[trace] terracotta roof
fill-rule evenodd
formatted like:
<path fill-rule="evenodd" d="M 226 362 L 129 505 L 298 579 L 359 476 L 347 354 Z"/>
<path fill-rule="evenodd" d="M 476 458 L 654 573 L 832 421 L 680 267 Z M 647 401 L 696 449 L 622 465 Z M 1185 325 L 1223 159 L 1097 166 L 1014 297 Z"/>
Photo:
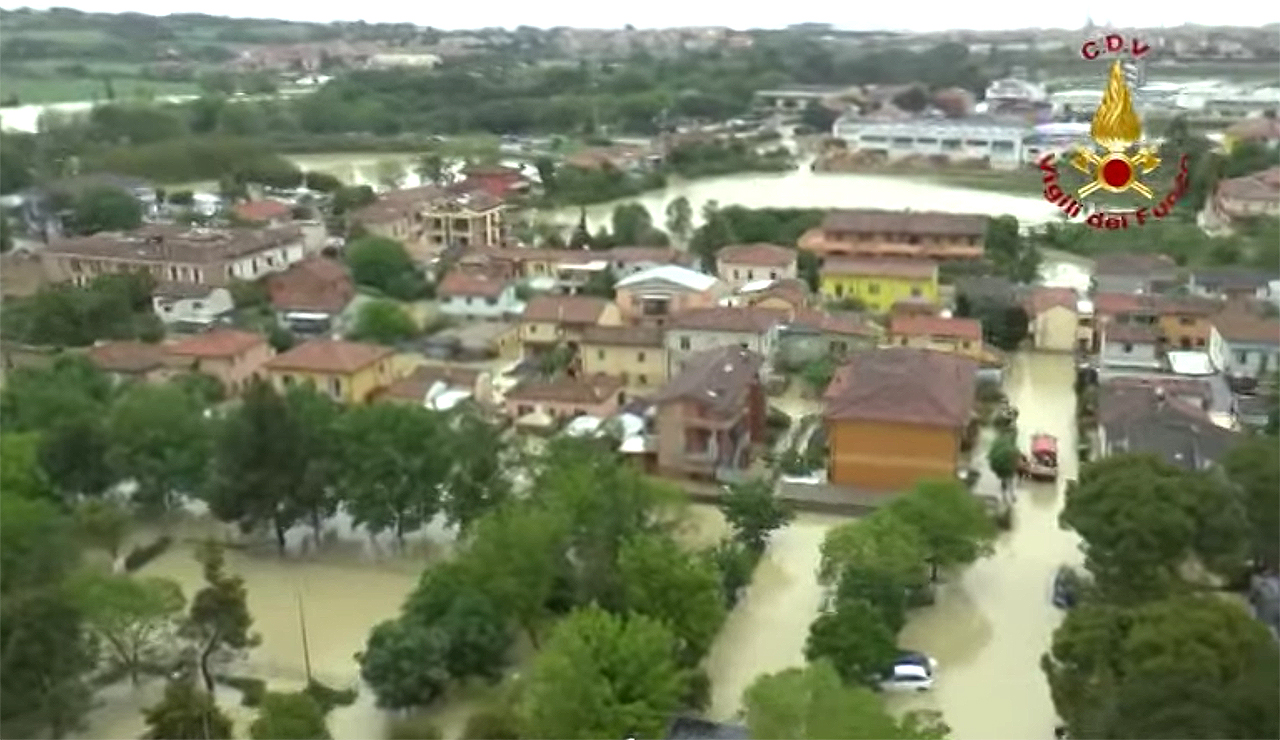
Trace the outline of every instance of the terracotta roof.
<path fill-rule="evenodd" d="M 394 354 L 394 349 L 378 345 L 329 339 L 315 339 L 297 346 L 269 360 L 264 366 L 270 370 L 285 371 L 291 370 L 338 374 L 350 374 L 365 368 Z"/>
<path fill-rule="evenodd" d="M 629 264 L 641 262 L 650 262 L 662 264 L 673 264 L 686 265 L 692 263 L 692 259 L 688 253 L 669 247 L 635 246 L 617 246 L 603 252 L 587 252 L 594 259 L 604 259 L 616 263 Z"/>
<path fill-rule="evenodd" d="M 300 228 L 293 225 L 269 227 L 190 228 L 170 225 L 149 224 L 129 232 L 101 232 L 89 236 L 75 237 L 52 242 L 43 250 L 46 254 L 90 257 L 127 260 L 131 262 L 174 262 L 190 264 L 207 264 L 263 251 L 301 240 Z"/>
<path fill-rule="evenodd" d="M 456 269 L 449 272 L 441 282 L 437 290 L 437 294 L 444 297 L 459 296 L 472 296 L 488 298 L 498 298 L 509 285 L 508 281 L 477 271 Z"/>
<path fill-rule="evenodd" d="M 179 340 L 167 346 L 167 352 L 171 355 L 216 358 L 234 357 L 267 342 L 266 337 L 255 333 L 229 328 L 216 328 L 209 331 Z"/>
<path fill-rule="evenodd" d="M 1280 195 L 1280 167 L 1274 167 L 1261 172 L 1221 181 L 1217 187 L 1216 193 L 1218 197 L 1239 200 L 1272 202 Z"/>
<path fill-rule="evenodd" d="M 1143 311 L 1151 311 L 1149 303 L 1143 300 L 1143 296 L 1131 293 L 1094 293 L 1092 300 L 1095 314 L 1099 316 L 1112 316 Z"/>
<path fill-rule="evenodd" d="M 808 302 L 811 292 L 807 283 L 799 279 L 779 279 L 764 288 L 747 293 L 738 292 L 741 297 L 751 305 L 772 297 L 776 297 L 798 307 Z"/>
<path fill-rule="evenodd" d="M 890 334 L 908 336 L 944 337 L 976 341 L 982 340 L 982 325 L 979 320 L 967 318 L 946 318 L 938 316 L 904 315 L 897 315 L 892 317 L 890 325 Z"/>
<path fill-rule="evenodd" d="M 834 314 L 811 309 L 800 309 L 795 312 L 788 324 L 822 332 L 852 336 L 877 336 L 879 332 L 861 316 L 847 312 Z"/>
<path fill-rule="evenodd" d="M 522 317 L 522 321 L 564 324 L 580 324 L 592 325 L 597 323 L 610 304 L 608 300 L 599 297 L 585 296 L 538 295 L 532 298 L 527 304 Z"/>
<path fill-rule="evenodd" d="M 746 407 L 748 392 L 757 381 L 764 359 L 761 355 L 738 347 L 727 346 L 691 354 L 686 360 L 682 370 L 651 398 L 656 405 L 676 400 L 692 400 L 705 405 L 717 414 L 735 413 Z"/>
<path fill-rule="evenodd" d="M 1057 287 L 1038 287 L 1033 290 L 1028 298 L 1028 311 L 1033 317 L 1054 307 L 1063 307 L 1075 312 L 1078 301 L 1078 295 L 1073 289 Z"/>
<path fill-rule="evenodd" d="M 100 369 L 107 372 L 131 374 L 136 373 L 144 373 L 162 366 L 164 357 L 164 348 L 159 345 L 133 341 L 109 341 L 97 345 L 87 350 L 87 355 L 91 362 Z"/>
<path fill-rule="evenodd" d="M 1106 326 L 1103 333 L 1103 337 L 1107 341 L 1130 343 L 1154 344 L 1159 340 L 1159 332 L 1157 326 L 1131 323 L 1114 323 Z"/>
<path fill-rule="evenodd" d="M 245 221 L 256 222 L 268 222 L 274 220 L 281 220 L 290 218 L 292 214 L 292 208 L 287 204 L 271 200 L 256 200 L 236 204 L 233 208 L 234 214 Z"/>
<path fill-rule="evenodd" d="M 354 284 L 346 267 L 341 263 L 324 257 L 314 256 L 294 264 L 284 271 L 268 276 L 266 284 L 272 305 L 279 310 L 314 311 L 333 314 L 342 311 L 356 294 Z"/>
<path fill-rule="evenodd" d="M 717 261 L 730 264 L 766 267 L 785 267 L 794 263 L 797 258 L 795 249 L 764 243 L 750 244 L 728 245 L 717 251 L 716 256 Z"/>
<path fill-rule="evenodd" d="M 1225 340 L 1237 342 L 1280 345 L 1280 320 L 1237 312 L 1225 312 L 1213 317 L 1212 323 Z"/>
<path fill-rule="evenodd" d="M 953 353 L 903 347 L 893 347 L 856 353 L 846 364 L 838 369 L 824 395 L 825 417 L 831 420 L 921 424 L 957 428 L 969 422 L 973 406 L 978 362 Z"/>
<path fill-rule="evenodd" d="M 591 344 L 609 346 L 663 347 L 663 330 L 656 327 L 634 327 L 588 326 L 583 331 L 581 344 Z"/>
<path fill-rule="evenodd" d="M 428 391 L 438 382 L 443 382 L 447 387 L 463 389 L 471 391 L 476 388 L 481 373 L 478 369 L 446 365 L 423 365 L 418 367 L 408 376 L 397 381 L 378 393 L 378 398 L 393 400 L 423 402 Z"/>
<path fill-rule="evenodd" d="M 941 309 L 939 305 L 930 299 L 919 297 L 902 299 L 895 302 L 890 306 L 890 316 L 937 316 Z"/>
<path fill-rule="evenodd" d="M 547 402 L 571 404 L 593 405 L 601 403 L 614 397 L 625 385 L 621 378 L 601 374 L 585 378 L 560 377 L 552 379 L 530 379 L 523 381 L 508 391 L 505 397 L 507 402 Z"/>
<path fill-rule="evenodd" d="M 1176 263 L 1166 255 L 1160 254 L 1134 253 L 1117 253 L 1099 256 L 1096 260 L 1095 274 L 1105 276 L 1152 276 L 1152 273 L 1168 273 L 1176 270 Z"/>
<path fill-rule="evenodd" d="M 718 306 L 688 310 L 673 315 L 667 325 L 673 329 L 701 331 L 732 332 L 760 334 L 786 321 L 788 317 L 788 311 L 751 306 L 747 307 Z"/>
<path fill-rule="evenodd" d="M 825 261 L 820 271 L 825 275 L 838 275 L 878 277 L 927 280 L 933 278 L 937 273 L 937 263 L 927 260 L 865 259 L 845 259 L 833 258 Z"/>
<path fill-rule="evenodd" d="M 1162 315 L 1191 316 L 1208 316 L 1222 309 L 1223 301 L 1219 299 L 1201 296 L 1187 295 L 1153 295 L 1140 297 L 1144 302 L 1151 306 L 1156 313 Z"/>
<path fill-rule="evenodd" d="M 920 236 L 983 237 L 989 220 L 986 215 L 933 212 L 920 212 L 861 209 L 857 210 L 839 210 L 829 213 L 823 221 L 822 228 L 828 231 L 883 235 L 893 235 L 906 234 Z"/>

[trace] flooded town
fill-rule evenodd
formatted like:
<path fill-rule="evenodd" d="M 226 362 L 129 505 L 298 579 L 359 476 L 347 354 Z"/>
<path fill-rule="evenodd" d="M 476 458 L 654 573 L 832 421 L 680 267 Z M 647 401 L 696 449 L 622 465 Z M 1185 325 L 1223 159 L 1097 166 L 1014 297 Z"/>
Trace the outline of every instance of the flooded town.
<path fill-rule="evenodd" d="M 746 31 L 724 28 L 443 30 L 412 25 L 23 10 L 1 10 L 0 310 L 0 737 L 501 740 L 552 738 L 1023 740 L 1027 738 L 1280 737 L 1280 498 L 1280 82 L 1260 67 L 1277 52 L 1271 27 L 1149 32 L 1088 23 L 1070 31 L 858 33 L 825 23 Z M 1053 179 L 1055 192 L 1096 213 L 1120 213 L 1147 192 L 1179 191 L 1162 216 L 1125 229 L 1094 228 L 1048 201 L 1037 163 L 1047 156 L 1097 165 L 1096 183 Z"/>

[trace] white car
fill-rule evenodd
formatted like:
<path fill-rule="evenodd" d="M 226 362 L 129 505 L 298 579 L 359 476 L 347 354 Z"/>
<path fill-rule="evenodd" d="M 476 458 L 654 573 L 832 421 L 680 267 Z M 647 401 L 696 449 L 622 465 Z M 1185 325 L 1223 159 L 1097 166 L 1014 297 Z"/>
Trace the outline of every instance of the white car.
<path fill-rule="evenodd" d="M 902 653 L 882 679 L 880 686 L 884 691 L 914 691 L 921 692 L 930 690 L 933 684 L 937 661 L 932 658 L 919 653 Z"/>

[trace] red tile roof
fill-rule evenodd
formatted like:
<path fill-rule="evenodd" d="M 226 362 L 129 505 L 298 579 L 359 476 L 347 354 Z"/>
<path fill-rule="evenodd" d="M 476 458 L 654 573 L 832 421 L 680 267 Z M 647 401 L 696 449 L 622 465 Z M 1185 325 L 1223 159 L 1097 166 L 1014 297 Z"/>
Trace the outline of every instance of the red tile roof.
<path fill-rule="evenodd" d="M 346 267 L 341 263 L 325 257 L 315 256 L 294 264 L 283 272 L 268 276 L 266 283 L 271 303 L 276 309 L 284 311 L 315 311 L 333 314 L 342 311 L 356 294 L 354 284 Z"/>
<path fill-rule="evenodd" d="M 861 259 L 849 259 L 831 258 L 824 263 L 821 270 L 824 275 L 862 276 L 925 280 L 933 278 L 937 273 L 937 264 L 929 260 Z"/>
<path fill-rule="evenodd" d="M 528 303 L 522 316 L 522 321 L 564 324 L 581 324 L 592 325 L 597 323 L 610 304 L 606 299 L 588 296 L 570 296 L 540 295 L 532 298 Z"/>
<path fill-rule="evenodd" d="M 894 347 L 857 353 L 843 366 L 838 369 L 824 395 L 825 417 L 830 420 L 905 423 L 958 428 L 968 423 L 972 412 L 978 362 L 960 355 L 923 349 Z"/>
<path fill-rule="evenodd" d="M 1280 345 L 1280 320 L 1238 312 L 1225 312 L 1213 317 L 1212 322 L 1224 339 L 1235 342 Z"/>
<path fill-rule="evenodd" d="M 760 334 L 788 320 L 788 312 L 784 310 L 756 307 L 743 307 L 717 306 L 683 311 L 671 317 L 669 325 L 672 329 Z"/>
<path fill-rule="evenodd" d="M 532 379 L 523 381 L 506 393 L 506 402 L 547 402 L 571 404 L 592 405 L 602 403 L 614 397 L 625 386 L 621 378 L 601 374 L 585 378 L 560 377 L 553 379 Z"/>
<path fill-rule="evenodd" d="M 271 359 L 264 366 L 270 370 L 287 371 L 291 370 L 344 375 L 354 373 L 393 355 L 394 349 L 379 345 L 327 339 L 315 339 L 297 346 Z"/>
<path fill-rule="evenodd" d="M 1153 344 L 1157 342 L 1160 336 L 1157 326 L 1129 323 L 1112 323 L 1105 327 L 1103 334 L 1105 340 L 1115 342 L 1149 344 Z"/>
<path fill-rule="evenodd" d="M 967 318 L 945 318 L 937 316 L 905 315 L 898 315 L 891 318 L 890 334 L 912 337 L 942 337 L 976 341 L 980 341 L 982 337 L 982 326 L 979 320 Z"/>
<path fill-rule="evenodd" d="M 661 329 L 656 327 L 616 326 L 589 326 L 583 330 L 581 343 L 585 345 L 590 344 L 606 346 L 615 346 L 654 347 L 659 348 L 663 346 L 663 333 Z"/>
<path fill-rule="evenodd" d="M 163 364 L 164 350 L 160 345 L 133 341 L 109 341 L 96 345 L 88 350 L 87 355 L 90 361 L 101 370 L 108 372 L 129 374 L 146 372 L 158 368 Z"/>
<path fill-rule="evenodd" d="M 880 236 L 905 234 L 923 236 L 980 237 L 984 235 L 988 219 L 986 215 L 932 212 L 895 211 L 868 209 L 834 211 L 827 215 L 822 225 L 823 230 L 834 232 L 855 233 Z"/>
<path fill-rule="evenodd" d="M 167 346 L 167 352 L 171 355 L 214 358 L 235 357 L 267 342 L 267 338 L 259 334 L 230 328 L 216 328 L 209 331 L 179 340 Z"/>
<path fill-rule="evenodd" d="M 498 298 L 508 286 L 508 281 L 485 273 L 480 271 L 460 269 L 455 269 L 447 274 L 438 287 L 437 294 L 443 297 L 462 296 L 471 296 L 489 298 Z"/>
<path fill-rule="evenodd" d="M 243 220 L 253 222 L 267 222 L 275 220 L 282 220 L 291 218 L 292 208 L 287 204 L 271 200 L 259 200 L 239 203 L 232 208 L 235 215 Z"/>
<path fill-rule="evenodd" d="M 729 245 L 722 248 L 716 253 L 717 261 L 729 264 L 765 267 L 787 267 L 797 260 L 796 249 L 765 243 L 749 244 Z"/>
<path fill-rule="evenodd" d="M 1031 293 L 1028 299 L 1028 311 L 1033 317 L 1055 307 L 1062 307 L 1075 311 L 1078 303 L 1078 297 L 1074 289 L 1057 287 L 1037 287 Z"/>
<path fill-rule="evenodd" d="M 424 365 L 418 367 L 410 375 L 395 382 L 377 394 L 377 398 L 398 401 L 411 401 L 420 404 L 425 400 L 427 392 L 438 382 L 444 383 L 446 387 L 475 391 L 482 371 L 476 369 L 449 365 Z"/>
<path fill-rule="evenodd" d="M 1144 310 L 1148 307 L 1141 295 L 1132 293 L 1095 293 L 1092 299 L 1095 314 L 1099 316 L 1112 316 Z"/>
<path fill-rule="evenodd" d="M 747 405 L 750 391 L 759 381 L 759 372 L 765 361 L 761 355 L 735 346 L 727 346 L 694 353 L 687 358 L 681 371 L 652 397 L 653 404 L 662 404 L 677 400 L 694 401 L 706 407 L 718 415 L 741 413 Z"/>

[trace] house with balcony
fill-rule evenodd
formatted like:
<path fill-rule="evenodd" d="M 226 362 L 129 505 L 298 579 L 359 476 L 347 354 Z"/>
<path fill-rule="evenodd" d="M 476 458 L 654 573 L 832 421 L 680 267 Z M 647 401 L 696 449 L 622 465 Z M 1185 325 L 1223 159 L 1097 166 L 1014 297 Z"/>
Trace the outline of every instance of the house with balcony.
<path fill-rule="evenodd" d="M 902 300 L 920 300 L 936 304 L 938 300 L 938 267 L 936 263 L 926 260 L 830 258 L 821 267 L 821 293 L 826 300 L 837 301 L 852 299 L 862 303 L 870 311 L 881 314 L 888 313 L 894 304 Z"/>
<path fill-rule="evenodd" d="M 677 376 L 693 355 L 721 347 L 736 347 L 753 352 L 763 358 L 763 365 L 766 372 L 770 371 L 780 327 L 791 318 L 787 311 L 749 307 L 718 306 L 687 310 L 672 317 L 666 328 L 665 340 L 669 377 Z"/>
<path fill-rule="evenodd" d="M 566 422 L 571 419 L 584 415 L 604 419 L 614 416 L 626 399 L 623 381 L 617 377 L 602 375 L 585 375 L 581 377 L 530 378 L 523 380 L 506 392 L 503 402 L 507 416 L 522 426 L 547 426 Z"/>
<path fill-rule="evenodd" d="M 689 355 L 685 364 L 652 399 L 655 408 L 654 421 L 658 470 L 667 474 L 709 480 L 734 481 L 744 475 L 752 463 L 752 446 L 764 443 L 767 406 L 761 379 L 764 357 L 737 346 L 725 346 Z"/>
<path fill-rule="evenodd" d="M 576 352 L 587 328 L 598 326 L 617 326 L 622 323 L 618 307 L 607 299 L 590 296 L 539 295 L 530 299 L 520 317 L 520 339 L 524 357 L 535 357 L 562 345 Z"/>
<path fill-rule="evenodd" d="M 508 279 L 483 272 L 456 269 L 449 272 L 439 284 L 436 291 L 441 314 L 450 318 L 464 321 L 469 320 L 501 321 L 518 316 L 523 313 L 525 307 L 516 294 L 516 283 Z"/>
<path fill-rule="evenodd" d="M 668 325 L 674 316 L 687 311 L 716 306 L 727 294 L 727 287 L 715 277 L 676 265 L 664 265 L 636 273 L 615 283 L 615 301 L 621 313 L 622 320 L 627 324 L 662 327 Z"/>
<path fill-rule="evenodd" d="M 156 224 L 149 224 L 129 232 L 107 232 L 55 240 L 39 251 L 41 262 L 50 281 L 86 285 L 97 275 L 127 272 L 146 272 L 158 282 L 225 287 L 235 280 L 251 281 L 285 270 L 308 255 L 306 233 L 297 225 L 262 228 L 245 227 L 203 228 Z"/>
<path fill-rule="evenodd" d="M 320 256 L 313 256 L 291 266 L 283 272 L 269 276 L 265 282 L 269 300 L 279 324 L 297 335 L 325 335 L 342 330 L 342 318 L 356 295 L 354 282 L 346 265 L 338 261 Z"/>
<path fill-rule="evenodd" d="M 885 342 L 887 346 L 920 348 L 961 354 L 976 360 L 982 358 L 984 354 L 981 321 L 969 318 L 947 318 L 939 316 L 924 316 L 896 315 L 891 318 Z"/>
<path fill-rule="evenodd" d="M 640 393 L 650 392 L 666 383 L 668 376 L 664 331 L 656 327 L 616 326 L 590 326 L 583 330 L 579 351 L 583 372 L 586 376 L 607 375 L 621 378 L 628 387 Z"/>
<path fill-rule="evenodd" d="M 381 389 L 390 385 L 400 377 L 400 367 L 394 360 L 395 350 L 381 345 L 328 339 L 312 339 L 275 356 L 262 366 L 267 376 L 277 391 L 283 393 L 293 386 L 308 385 L 342 403 L 363 403 L 369 400 Z"/>
<path fill-rule="evenodd" d="M 1223 369 L 1230 378 L 1254 381 L 1280 370 L 1280 320 L 1240 311 L 1227 311 L 1212 317 L 1212 323 L 1215 331 L 1224 342 L 1223 353 L 1225 364 Z"/>
<path fill-rule="evenodd" d="M 833 211 L 826 216 L 822 224 L 800 236 L 799 247 L 824 259 L 834 257 L 931 259 L 936 261 L 981 259 L 984 253 L 984 238 L 989 217 L 984 215 L 933 212 L 857 209 Z"/>
<path fill-rule="evenodd" d="M 232 395 L 238 394 L 254 379 L 260 377 L 263 365 L 276 354 L 264 335 L 226 327 L 220 327 L 178 340 L 165 347 L 165 363 L 175 374 L 188 373 L 205 374 L 219 381 L 226 392 Z"/>
<path fill-rule="evenodd" d="M 795 249 L 766 243 L 728 245 L 716 252 L 717 276 L 734 290 L 739 289 L 748 284 L 762 280 L 773 281 L 795 279 L 797 275 L 797 253 Z"/>
<path fill-rule="evenodd" d="M 507 239 L 503 202 L 482 191 L 456 193 L 432 185 L 391 191 L 382 194 L 378 200 L 352 213 L 352 220 L 362 225 L 368 232 L 402 242 L 411 256 L 420 261 L 427 261 L 438 256 L 448 248 L 497 247 L 504 245 Z"/>

